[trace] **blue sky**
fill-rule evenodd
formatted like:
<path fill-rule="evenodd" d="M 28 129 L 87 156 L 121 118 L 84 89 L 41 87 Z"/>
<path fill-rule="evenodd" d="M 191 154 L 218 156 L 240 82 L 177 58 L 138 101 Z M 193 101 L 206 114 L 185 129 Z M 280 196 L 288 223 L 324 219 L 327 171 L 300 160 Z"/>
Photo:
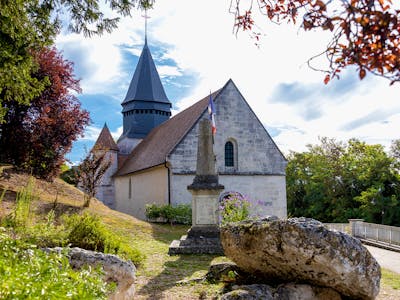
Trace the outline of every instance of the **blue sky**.
<path fill-rule="evenodd" d="M 313 32 L 304 32 L 293 26 L 269 24 L 260 17 L 258 30 L 262 33 L 261 45 L 257 48 L 248 33 L 233 34 L 233 15 L 228 13 L 230 1 L 194 0 L 156 1 L 155 9 L 149 12 L 148 31 L 148 43 L 175 114 L 207 95 L 209 91 L 220 89 L 231 77 L 283 152 L 304 150 L 307 143 L 318 143 L 318 137 L 325 136 L 345 141 L 353 137 L 372 143 L 380 143 L 386 146 L 390 145 L 391 140 L 400 138 L 400 84 L 389 87 L 389 82 L 369 74 L 362 82 L 358 79 L 356 70 L 350 69 L 342 73 L 341 79 L 324 86 L 322 73 L 311 70 L 306 64 L 309 58 L 323 51 L 329 39 L 325 33 Z M 78 96 L 84 108 L 90 112 L 92 123 L 86 130 L 85 136 L 74 143 L 73 150 L 67 157 L 73 164 L 78 162 L 84 157 L 84 147 L 91 148 L 105 122 L 117 139 L 122 131 L 121 103 L 124 98 L 144 42 L 144 20 L 140 11 L 136 11 L 131 18 L 122 19 L 118 29 L 112 33 L 88 39 L 80 35 L 63 32 L 57 39 L 57 48 L 62 50 L 65 58 L 74 62 L 76 75 L 81 81 L 83 93 Z M 314 62 L 314 66 L 323 67 L 326 61 L 320 59 Z"/>

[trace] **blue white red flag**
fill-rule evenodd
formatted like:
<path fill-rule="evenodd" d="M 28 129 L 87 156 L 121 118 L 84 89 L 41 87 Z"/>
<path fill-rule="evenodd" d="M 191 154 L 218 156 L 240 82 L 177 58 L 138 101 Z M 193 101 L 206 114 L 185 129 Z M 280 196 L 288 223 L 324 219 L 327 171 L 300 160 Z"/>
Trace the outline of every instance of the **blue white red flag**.
<path fill-rule="evenodd" d="M 216 134 L 216 130 L 215 115 L 216 113 L 213 100 L 212 101 L 211 92 L 210 94 L 208 108 L 209 117 L 211 121 L 212 127 L 212 134 L 214 135 Z"/>

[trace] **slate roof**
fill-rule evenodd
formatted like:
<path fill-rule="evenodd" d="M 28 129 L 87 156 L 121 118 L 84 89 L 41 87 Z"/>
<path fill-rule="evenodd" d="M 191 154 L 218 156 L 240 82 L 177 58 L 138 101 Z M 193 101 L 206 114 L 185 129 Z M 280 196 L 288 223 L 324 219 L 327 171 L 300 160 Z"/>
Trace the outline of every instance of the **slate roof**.
<path fill-rule="evenodd" d="M 114 176 L 120 176 L 125 175 L 150 168 L 159 165 L 164 164 L 168 155 L 171 153 L 176 146 L 186 135 L 196 123 L 207 108 L 209 100 L 209 95 L 204 98 L 160 125 L 152 130 L 134 149 L 127 159 L 124 165 L 116 172 Z M 222 89 L 220 89 L 211 95 L 214 100 Z"/>
<path fill-rule="evenodd" d="M 125 99 L 122 103 L 122 105 L 134 100 L 151 101 L 166 103 L 171 104 L 166 95 L 158 73 L 149 48 L 146 41 L 144 46 L 133 76 Z"/>
<path fill-rule="evenodd" d="M 98 138 L 93 147 L 94 150 L 112 150 L 119 151 L 118 147 L 113 138 L 108 128 L 106 123 L 105 123 L 101 132 Z"/>

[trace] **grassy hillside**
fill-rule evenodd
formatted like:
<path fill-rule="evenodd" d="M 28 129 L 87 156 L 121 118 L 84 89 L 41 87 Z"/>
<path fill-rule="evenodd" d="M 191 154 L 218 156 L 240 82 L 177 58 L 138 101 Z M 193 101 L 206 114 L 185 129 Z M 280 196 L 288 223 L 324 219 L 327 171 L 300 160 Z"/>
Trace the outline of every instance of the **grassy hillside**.
<path fill-rule="evenodd" d="M 217 299 L 223 285 L 203 282 L 199 279 L 207 272 L 209 265 L 213 262 L 226 260 L 226 258 L 207 255 L 191 255 L 171 256 L 167 254 L 170 242 L 174 239 L 179 239 L 187 230 L 189 226 L 177 226 L 152 224 L 137 219 L 133 217 L 110 209 L 97 200 L 92 200 L 89 208 L 82 210 L 83 194 L 78 189 L 58 179 L 51 183 L 35 180 L 34 194 L 37 196 L 32 205 L 30 222 L 44 219 L 53 208 L 58 219 L 64 214 L 89 212 L 98 216 L 114 234 L 142 252 L 146 257 L 138 268 L 137 275 L 137 286 L 136 299 Z M 29 176 L 25 174 L 10 173 L 7 177 L 0 178 L 0 196 L 3 189 L 7 189 L 4 199 L 0 204 L 0 218 L 12 212 L 15 202 L 15 195 L 29 180 Z M 400 299 L 400 275 L 384 271 L 381 292 L 378 299 Z"/>

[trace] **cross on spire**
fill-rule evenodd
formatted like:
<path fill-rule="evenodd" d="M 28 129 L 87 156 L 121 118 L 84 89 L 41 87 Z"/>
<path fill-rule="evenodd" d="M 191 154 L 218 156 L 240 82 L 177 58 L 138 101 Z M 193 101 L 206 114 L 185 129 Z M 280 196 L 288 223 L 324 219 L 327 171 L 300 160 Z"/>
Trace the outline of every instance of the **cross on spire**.
<path fill-rule="evenodd" d="M 141 16 L 145 19 L 145 44 L 147 44 L 147 20 L 150 18 L 147 13 L 147 9 L 145 9 L 145 14 Z"/>

